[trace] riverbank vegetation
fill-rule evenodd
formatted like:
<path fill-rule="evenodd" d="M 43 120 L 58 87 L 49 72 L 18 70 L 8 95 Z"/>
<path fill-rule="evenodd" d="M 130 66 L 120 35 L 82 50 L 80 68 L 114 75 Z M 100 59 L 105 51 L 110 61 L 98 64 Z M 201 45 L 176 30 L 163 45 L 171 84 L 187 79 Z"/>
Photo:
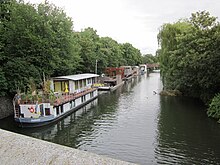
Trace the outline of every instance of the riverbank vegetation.
<path fill-rule="evenodd" d="M 220 94 L 217 94 L 212 100 L 209 106 L 209 108 L 207 112 L 207 113 L 209 117 L 212 117 L 219 120 L 218 121 L 220 124 Z"/>
<path fill-rule="evenodd" d="M 205 104 L 210 105 L 208 112 L 209 116 L 220 118 L 219 103 L 220 102 L 219 95 L 214 98 L 215 95 L 220 92 L 220 25 L 216 17 L 211 16 L 209 12 L 205 11 L 193 13 L 189 19 L 180 20 L 174 23 L 169 23 L 162 26 L 158 35 L 158 39 L 161 49 L 158 51 L 159 55 L 161 74 L 165 90 L 166 89 L 173 90 L 177 90 L 181 91 L 184 95 L 189 96 L 200 98 Z"/>
<path fill-rule="evenodd" d="M 120 43 L 109 37 L 100 37 L 95 29 L 89 27 L 79 32 L 73 31 L 73 20 L 61 9 L 52 4 L 46 2 L 38 5 L 26 3 L 22 1 L 17 2 L 16 0 L 4 0 L 0 2 L 0 9 L 1 13 L 0 18 L 0 90 L 0 96 L 8 95 L 12 95 L 19 89 L 26 92 L 31 78 L 37 84 L 42 84 L 43 75 L 49 77 L 72 74 L 90 72 L 95 72 L 96 61 L 98 64 L 98 73 L 101 73 L 105 67 L 117 67 L 123 65 L 137 65 L 143 62 L 142 56 L 139 50 L 129 43 Z"/>

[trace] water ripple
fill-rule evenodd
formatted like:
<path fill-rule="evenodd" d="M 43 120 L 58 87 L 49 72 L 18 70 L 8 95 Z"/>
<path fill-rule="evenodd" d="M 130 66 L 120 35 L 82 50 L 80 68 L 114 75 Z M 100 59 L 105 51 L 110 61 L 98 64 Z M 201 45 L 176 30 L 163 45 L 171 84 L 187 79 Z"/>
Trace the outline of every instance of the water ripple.
<path fill-rule="evenodd" d="M 192 99 L 180 97 L 163 97 L 153 93 L 153 91 L 159 91 L 161 88 L 160 74 L 150 74 L 150 76 L 137 77 L 114 92 L 104 94 L 98 97 L 92 104 L 85 107 L 61 121 L 51 126 L 37 129 L 26 130 L 22 129 L 13 129 L 17 132 L 56 143 L 79 149 L 96 153 L 118 159 L 140 164 L 194 164 L 219 164 L 220 160 L 220 144 L 219 140 L 220 134 L 220 126 L 214 121 L 208 119 L 205 113 L 204 108 L 200 103 Z M 14 128 L 9 123 L 5 124 L 0 124 L 2 126 L 7 127 L 11 130 Z"/>

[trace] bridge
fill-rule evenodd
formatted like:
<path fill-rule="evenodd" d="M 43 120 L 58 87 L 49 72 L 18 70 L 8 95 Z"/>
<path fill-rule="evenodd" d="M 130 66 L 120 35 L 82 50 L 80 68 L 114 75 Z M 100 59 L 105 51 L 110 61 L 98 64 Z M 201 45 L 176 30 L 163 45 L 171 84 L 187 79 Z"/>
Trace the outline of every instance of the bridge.
<path fill-rule="evenodd" d="M 155 63 L 151 64 L 146 64 L 148 69 L 152 70 L 156 70 L 160 68 L 159 64 L 158 63 Z"/>

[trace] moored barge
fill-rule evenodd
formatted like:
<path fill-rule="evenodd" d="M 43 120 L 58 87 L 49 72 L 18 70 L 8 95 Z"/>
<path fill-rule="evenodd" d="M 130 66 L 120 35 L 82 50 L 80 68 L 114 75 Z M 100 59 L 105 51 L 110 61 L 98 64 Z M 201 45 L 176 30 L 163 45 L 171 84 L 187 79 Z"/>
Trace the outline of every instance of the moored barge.
<path fill-rule="evenodd" d="M 115 67 L 107 67 L 105 70 L 105 76 L 100 78 L 100 82 L 102 83 L 97 84 L 93 84 L 95 85 L 93 86 L 98 88 L 98 90 L 103 91 L 112 91 L 116 90 L 116 89 L 124 84 L 123 77 L 124 79 L 124 68 L 120 67 L 119 68 Z"/>
<path fill-rule="evenodd" d="M 23 94 L 16 94 L 13 100 L 14 108 L 14 118 L 16 122 L 21 127 L 37 127 L 47 125 L 54 122 L 59 120 L 64 117 L 70 114 L 93 100 L 97 98 L 98 94 L 97 89 L 92 87 L 95 82 L 96 84 L 98 75 L 94 74 L 88 74 L 83 74 L 64 76 L 56 77 L 52 78 L 49 82 L 50 93 L 44 94 L 32 94 L 36 92 L 31 93 L 31 99 Z"/>

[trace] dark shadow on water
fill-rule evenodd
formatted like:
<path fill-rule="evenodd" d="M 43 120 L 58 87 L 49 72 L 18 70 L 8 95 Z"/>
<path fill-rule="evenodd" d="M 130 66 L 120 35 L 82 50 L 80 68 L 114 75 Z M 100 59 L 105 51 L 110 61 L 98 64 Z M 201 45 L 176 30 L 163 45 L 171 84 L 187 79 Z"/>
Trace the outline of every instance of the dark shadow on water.
<path fill-rule="evenodd" d="M 98 98 L 82 108 L 61 120 L 55 123 L 45 126 L 37 128 L 19 128 L 14 121 L 13 116 L 8 117 L 0 121 L 0 128 L 21 134 L 48 141 L 75 148 L 79 148 L 83 140 L 83 136 L 88 136 L 93 133 L 94 129 L 94 124 L 97 120 L 108 119 L 108 115 L 110 120 L 114 120 L 114 114 L 117 108 L 118 104 L 118 99 L 123 92 L 129 92 L 132 87 L 139 81 L 139 79 L 135 79 L 132 83 L 128 83 L 123 86 L 118 88 L 115 92 L 107 92 L 99 96 Z"/>
<path fill-rule="evenodd" d="M 182 97 L 177 97 L 161 96 L 161 100 L 160 103 L 161 107 L 161 111 L 158 117 L 158 129 L 157 146 L 155 149 L 155 155 L 158 164 L 170 163 L 177 164 L 218 164 L 220 161 L 220 141 L 218 140 L 220 136 L 220 126 L 213 120 L 207 117 L 206 112 L 206 108 L 200 100 L 190 98 Z"/>
<path fill-rule="evenodd" d="M 220 160 L 220 143 L 219 139 L 220 135 L 220 125 L 214 120 L 207 117 L 206 112 L 206 108 L 199 100 L 183 97 L 169 97 L 156 95 L 152 92 L 160 90 L 161 84 L 159 74 L 150 74 L 149 76 L 145 75 L 134 79 L 126 83 L 114 92 L 107 92 L 99 95 L 98 99 L 65 118 L 54 124 L 38 128 L 28 129 L 18 128 L 13 120 L 13 115 L 0 121 L 0 128 L 37 138 L 67 146 L 100 154 L 104 154 L 117 159 L 128 161 L 140 164 L 219 164 Z"/>

